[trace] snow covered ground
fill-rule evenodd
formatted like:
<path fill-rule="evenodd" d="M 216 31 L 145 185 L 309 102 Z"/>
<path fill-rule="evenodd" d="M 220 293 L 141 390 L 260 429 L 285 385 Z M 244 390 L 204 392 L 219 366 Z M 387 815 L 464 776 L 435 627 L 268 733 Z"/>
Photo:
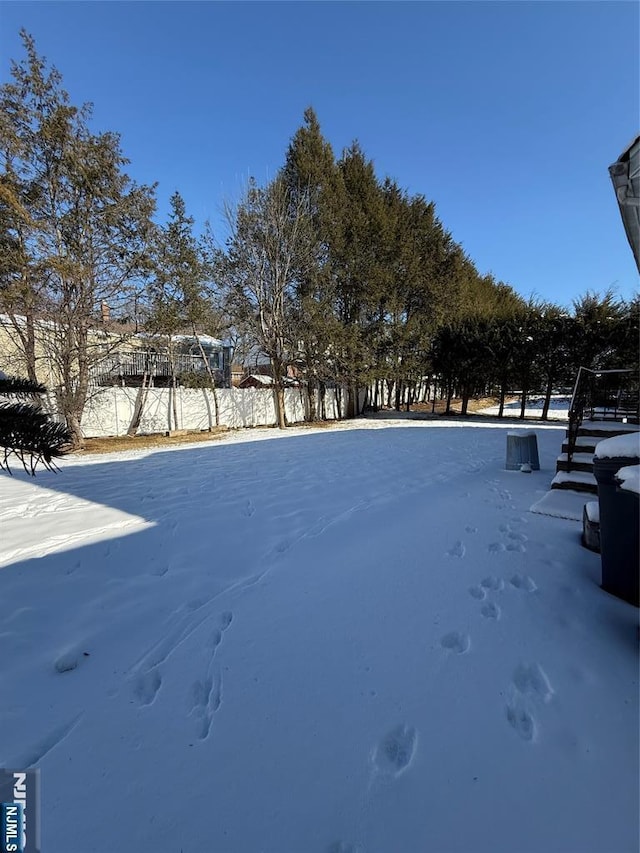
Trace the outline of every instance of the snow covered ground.
<path fill-rule="evenodd" d="M 580 546 L 578 523 L 528 513 L 529 506 L 547 491 L 564 431 L 555 425 L 537 429 L 542 470 L 531 474 L 504 471 L 507 425 L 378 420 L 345 424 L 333 430 L 249 431 L 212 445 L 65 460 L 61 473 L 0 478 L 0 679 L 0 767 L 41 767 L 45 853 L 357 853 L 526 853 L 619 853 L 638 850 L 638 705 L 637 610 L 599 590 L 599 557 Z"/>
<path fill-rule="evenodd" d="M 552 395 L 548 413 L 548 419 L 553 420 L 568 420 L 571 397 L 564 395 Z M 544 397 L 531 397 L 527 399 L 526 412 L 526 417 L 537 418 L 542 416 L 544 401 Z M 521 400 L 517 400 L 505 403 L 504 410 L 504 416 L 518 417 L 520 413 L 521 404 Z M 480 414 L 497 415 L 499 411 L 499 406 L 495 405 L 481 410 Z"/>

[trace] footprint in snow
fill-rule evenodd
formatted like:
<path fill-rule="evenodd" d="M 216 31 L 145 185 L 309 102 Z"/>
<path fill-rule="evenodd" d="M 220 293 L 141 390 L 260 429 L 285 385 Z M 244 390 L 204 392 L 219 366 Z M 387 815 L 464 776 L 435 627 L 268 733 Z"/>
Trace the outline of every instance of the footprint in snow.
<path fill-rule="evenodd" d="M 466 548 L 462 540 L 458 540 L 447 552 L 447 556 L 459 558 L 463 558 L 466 553 Z"/>
<path fill-rule="evenodd" d="M 537 588 L 537 586 L 531 577 L 527 575 L 515 574 L 510 580 L 510 584 L 517 589 L 529 592 L 534 592 Z"/>
<path fill-rule="evenodd" d="M 505 709 L 507 719 L 510 725 L 523 740 L 530 742 L 534 740 L 536 735 L 536 725 L 534 719 L 519 702 L 508 703 Z"/>
<path fill-rule="evenodd" d="M 510 542 L 507 546 L 507 551 L 521 553 L 525 553 L 527 549 L 522 543 L 518 542 Z"/>
<path fill-rule="evenodd" d="M 139 705 L 144 706 L 152 704 L 162 684 L 162 677 L 156 668 L 141 674 L 136 678 L 134 692 Z"/>
<path fill-rule="evenodd" d="M 495 576 L 486 576 L 481 582 L 481 586 L 487 590 L 498 591 L 502 590 L 504 587 L 504 583 L 502 579 Z"/>
<path fill-rule="evenodd" d="M 519 665 L 515 671 L 513 677 L 513 683 L 516 689 L 519 693 L 541 701 L 547 703 L 551 700 L 554 691 L 545 673 L 537 663 L 529 665 Z"/>
<path fill-rule="evenodd" d="M 482 616 L 488 619 L 491 619 L 496 621 L 500 619 L 501 614 L 501 610 L 499 606 L 492 602 L 488 602 L 482 606 L 481 611 Z"/>
<path fill-rule="evenodd" d="M 443 648 L 457 654 L 464 654 L 470 649 L 470 639 L 468 635 L 455 631 L 448 633 L 442 637 L 440 643 Z"/>
<path fill-rule="evenodd" d="M 506 546 L 501 542 L 495 542 L 488 545 L 488 551 L 491 553 L 500 553 L 506 551 Z"/>
<path fill-rule="evenodd" d="M 522 533 L 512 531 L 508 533 L 508 538 L 514 541 L 525 543 L 524 542 L 528 541 L 528 537 Z"/>
<path fill-rule="evenodd" d="M 465 527 L 465 531 L 470 534 L 474 534 L 478 532 L 478 528 L 474 526 L 469 525 Z"/>
<path fill-rule="evenodd" d="M 327 853 L 363 853 L 363 848 L 358 844 L 351 844 L 340 841 L 336 841 L 329 846 Z"/>
<path fill-rule="evenodd" d="M 382 774 L 397 777 L 410 765 L 415 754 L 417 743 L 417 733 L 416 729 L 405 724 L 401 724 L 389 732 L 379 743 L 375 751 L 374 760 L 376 767 Z"/>
<path fill-rule="evenodd" d="M 486 598 L 486 593 L 484 589 L 480 586 L 473 586 L 468 589 L 470 595 L 474 598 L 478 600 L 482 600 Z"/>

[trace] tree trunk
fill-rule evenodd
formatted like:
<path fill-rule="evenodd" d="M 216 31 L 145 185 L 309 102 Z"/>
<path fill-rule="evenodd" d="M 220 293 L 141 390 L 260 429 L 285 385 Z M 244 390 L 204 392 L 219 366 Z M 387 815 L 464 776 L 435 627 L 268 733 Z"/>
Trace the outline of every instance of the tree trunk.
<path fill-rule="evenodd" d="M 525 418 L 526 403 L 527 403 L 528 388 L 524 387 L 523 386 L 521 396 L 521 405 L 519 418 L 524 420 Z"/>
<path fill-rule="evenodd" d="M 277 426 L 281 429 L 286 429 L 287 426 L 285 410 L 285 398 L 284 389 L 280 380 L 276 378 L 275 382 L 274 393 L 276 408 Z"/>
<path fill-rule="evenodd" d="M 210 384 L 214 402 L 214 414 L 216 427 L 219 426 L 219 409 L 215 379 L 210 365 L 203 348 L 198 334 L 195 325 L 193 327 L 193 333 L 196 339 L 202 360 L 210 380 Z"/>
<path fill-rule="evenodd" d="M 451 414 L 451 403 L 453 395 L 453 385 L 450 381 L 447 384 L 447 394 L 445 414 Z"/>
<path fill-rule="evenodd" d="M 308 416 L 308 421 L 313 423 L 313 422 L 317 421 L 316 390 L 317 382 L 313 379 L 309 379 L 307 383 Z"/>
<path fill-rule="evenodd" d="M 65 419 L 72 436 L 72 449 L 79 449 L 83 447 L 85 442 L 84 436 L 81 427 L 81 421 L 82 411 L 73 410 L 66 413 Z"/>
<path fill-rule="evenodd" d="M 402 383 L 400 379 L 396 376 L 395 389 L 395 407 L 394 405 L 395 410 L 399 412 L 401 408 L 401 404 L 402 400 L 401 398 L 402 388 Z"/>
<path fill-rule="evenodd" d="M 463 387 L 462 396 L 461 415 L 465 416 L 467 415 L 468 405 L 470 397 L 470 391 L 467 387 Z"/>
<path fill-rule="evenodd" d="M 551 371 L 550 371 L 548 376 L 545 397 L 542 413 L 542 420 L 547 420 L 550 406 L 550 401 L 552 392 L 553 382 L 554 377 Z"/>
<path fill-rule="evenodd" d="M 174 373 L 172 377 L 171 399 L 174 427 L 172 427 L 176 430 L 179 428 L 178 423 L 177 396 L 177 379 Z"/>
<path fill-rule="evenodd" d="M 499 408 L 498 417 L 503 418 L 507 385 L 506 380 L 503 380 L 500 385 L 500 391 Z"/>
<path fill-rule="evenodd" d="M 148 373 L 145 371 L 143 375 L 141 387 L 137 395 L 131 422 L 127 431 L 127 435 L 131 437 L 135 436 L 139 427 L 146 402 L 148 390 Z"/>
<path fill-rule="evenodd" d="M 324 382 L 320 381 L 319 384 L 320 413 L 321 420 L 327 420 L 326 409 L 326 387 Z"/>

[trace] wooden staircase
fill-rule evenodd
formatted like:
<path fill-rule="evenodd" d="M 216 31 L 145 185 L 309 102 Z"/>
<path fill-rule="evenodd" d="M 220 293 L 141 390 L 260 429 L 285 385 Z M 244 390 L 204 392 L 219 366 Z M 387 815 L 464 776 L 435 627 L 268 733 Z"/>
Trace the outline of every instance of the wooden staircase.
<path fill-rule="evenodd" d="M 556 468 L 556 475 L 551 484 L 551 489 L 561 489 L 596 495 L 597 491 L 597 484 L 593 472 L 594 453 L 598 443 L 603 440 L 619 435 L 640 430 L 639 424 L 621 423 L 610 420 L 604 421 L 589 420 L 582 422 L 578 429 L 573 452 L 569 462 L 569 429 L 562 447 L 562 453 L 557 457 Z"/>
<path fill-rule="evenodd" d="M 640 400 L 638 374 L 637 369 L 621 369 L 596 371 L 581 366 L 575 385 L 569 413 L 569 425 L 556 466 L 556 474 L 551 484 L 551 489 L 531 507 L 531 512 L 579 521 L 584 519 L 586 504 L 593 503 L 592 496 L 597 495 L 597 484 L 594 474 L 594 453 L 599 442 L 617 435 L 640 431 Z"/>

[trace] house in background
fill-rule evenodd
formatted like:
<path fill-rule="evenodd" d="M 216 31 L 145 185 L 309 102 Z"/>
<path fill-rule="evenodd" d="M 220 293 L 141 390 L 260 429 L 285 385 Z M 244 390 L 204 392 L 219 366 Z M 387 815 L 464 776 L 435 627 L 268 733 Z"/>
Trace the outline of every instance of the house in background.
<path fill-rule="evenodd" d="M 171 384 L 174 372 L 179 384 L 196 385 L 200 382 L 207 383 L 210 370 L 218 387 L 231 387 L 230 347 L 220 340 L 207 335 L 175 335 L 168 339 L 132 329 L 123 324 L 109 320 L 108 313 L 103 307 L 101 318 L 90 331 L 89 352 L 91 386 L 96 387 L 111 386 L 138 387 L 144 384 L 149 387 L 163 387 Z M 52 390 L 60 385 L 57 357 L 59 339 L 58 329 L 54 320 L 42 318 L 34 321 L 36 369 L 38 380 Z M 19 332 L 26 323 L 25 317 L 0 314 L 0 368 L 8 375 L 27 376 L 27 369 Z"/>
<path fill-rule="evenodd" d="M 116 385 L 130 387 L 137 387 L 147 383 L 152 387 L 165 387 L 171 384 L 173 373 L 177 376 L 179 384 L 197 384 L 199 379 L 206 381 L 210 374 L 214 376 L 217 387 L 231 387 L 230 347 L 220 340 L 207 335 L 171 335 L 171 352 L 168 340 L 140 332 L 127 338 L 123 345 L 107 353 L 96 365 L 93 372 L 94 384 L 101 386 Z"/>

